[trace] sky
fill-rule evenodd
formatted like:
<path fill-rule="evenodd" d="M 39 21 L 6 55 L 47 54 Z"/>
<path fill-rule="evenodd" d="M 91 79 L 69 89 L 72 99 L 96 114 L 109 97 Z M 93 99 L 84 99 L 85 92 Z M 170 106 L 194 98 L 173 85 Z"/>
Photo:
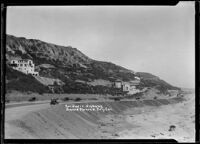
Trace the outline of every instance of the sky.
<path fill-rule="evenodd" d="M 173 85 L 186 88 L 195 88 L 195 15 L 194 2 L 179 2 L 179 4 L 175 6 L 45 6 L 11 6 L 7 8 L 7 16 L 6 33 L 9 34 L 20 37 L 25 37 L 29 39 L 38 39 L 43 41 L 65 46 L 71 46 L 78 49 L 92 59 L 111 62 L 137 72 L 148 72 L 157 76 Z"/>

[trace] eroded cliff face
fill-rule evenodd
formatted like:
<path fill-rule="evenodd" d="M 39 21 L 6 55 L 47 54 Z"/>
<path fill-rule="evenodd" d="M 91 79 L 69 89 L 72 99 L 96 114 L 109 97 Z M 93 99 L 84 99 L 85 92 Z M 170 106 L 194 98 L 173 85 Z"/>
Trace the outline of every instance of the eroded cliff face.
<path fill-rule="evenodd" d="M 8 58 L 11 53 L 16 56 L 23 57 L 21 58 L 25 57 L 34 59 L 35 58 L 39 58 L 43 59 L 50 60 L 60 61 L 63 65 L 81 63 L 90 63 L 92 60 L 88 57 L 75 48 L 73 48 L 70 46 L 60 46 L 53 44 L 47 43 L 39 40 L 27 39 L 19 37 L 15 37 L 10 35 L 7 35 L 6 40 L 6 51 L 8 54 Z"/>

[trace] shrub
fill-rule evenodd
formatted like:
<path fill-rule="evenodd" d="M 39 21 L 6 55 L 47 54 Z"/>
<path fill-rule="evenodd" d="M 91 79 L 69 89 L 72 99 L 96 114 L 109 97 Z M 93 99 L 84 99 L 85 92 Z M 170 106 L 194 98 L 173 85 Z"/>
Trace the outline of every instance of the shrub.
<path fill-rule="evenodd" d="M 83 99 L 80 98 L 76 98 L 75 101 L 79 101 Z"/>
<path fill-rule="evenodd" d="M 117 134 L 113 134 L 113 136 L 120 136 Z"/>
<path fill-rule="evenodd" d="M 58 82 L 56 81 L 54 81 L 53 85 L 58 86 Z"/>
<path fill-rule="evenodd" d="M 63 101 L 67 101 L 71 100 L 67 97 L 63 98 Z"/>
<path fill-rule="evenodd" d="M 28 100 L 29 101 L 31 102 L 36 100 L 36 97 L 33 97 Z"/>
<path fill-rule="evenodd" d="M 144 95 L 142 94 L 144 93 L 140 92 L 133 95 L 136 97 L 142 97 Z"/>
<path fill-rule="evenodd" d="M 120 98 L 114 98 L 114 101 L 120 101 Z"/>
<path fill-rule="evenodd" d="M 103 123 L 99 124 L 102 126 L 106 126 L 107 125 Z"/>
<path fill-rule="evenodd" d="M 156 95 L 154 98 L 155 99 L 157 99 Z"/>
<path fill-rule="evenodd" d="M 174 125 L 170 125 L 170 127 L 168 131 L 175 131 L 176 126 Z"/>
<path fill-rule="evenodd" d="M 88 100 L 99 100 L 96 98 L 91 98 Z"/>
<path fill-rule="evenodd" d="M 136 97 L 136 100 L 139 100 L 140 98 L 141 97 Z"/>
<path fill-rule="evenodd" d="M 39 89 L 38 94 L 43 95 L 44 92 L 41 90 L 40 91 Z"/>
<path fill-rule="evenodd" d="M 161 92 L 159 91 L 157 91 L 156 94 L 161 94 Z"/>

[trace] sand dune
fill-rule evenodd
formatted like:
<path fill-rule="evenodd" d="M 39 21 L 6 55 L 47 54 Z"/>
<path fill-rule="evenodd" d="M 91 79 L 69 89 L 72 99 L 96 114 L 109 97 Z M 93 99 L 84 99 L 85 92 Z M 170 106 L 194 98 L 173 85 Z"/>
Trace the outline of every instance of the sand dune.
<path fill-rule="evenodd" d="M 143 137 L 148 135 L 150 139 L 152 134 L 163 133 L 163 137 L 168 138 L 168 135 L 162 131 L 167 131 L 171 120 L 173 124 L 177 125 L 177 131 L 179 130 L 178 122 L 183 122 L 179 124 L 187 126 L 187 121 L 183 115 L 179 116 L 185 103 L 182 98 L 173 98 L 166 100 L 154 100 L 132 101 L 106 102 L 92 102 L 93 106 L 94 105 L 102 105 L 103 107 L 107 107 L 111 109 L 110 111 L 78 111 L 72 112 L 66 111 L 65 104 L 62 104 L 51 106 L 48 104 L 42 104 L 8 108 L 5 112 L 5 138 L 11 139 L 13 138 L 28 139 L 26 138 L 41 139 L 71 139 L 75 138 L 82 139 L 92 139 L 129 138 L 131 139 Z M 91 103 L 78 103 L 84 106 Z M 152 128 L 157 132 L 152 133 L 150 132 Z M 170 119 L 169 113 L 170 115 L 172 110 L 173 115 Z M 181 130 L 187 131 L 189 129 L 187 128 Z M 184 134 L 186 138 L 190 134 Z M 195 125 L 189 125 L 191 128 Z M 161 138 L 156 136 L 152 138 Z M 176 104 L 181 101 L 183 103 Z M 176 108 L 180 108 L 179 109 L 175 111 Z M 190 109 L 192 113 L 193 109 Z M 155 125 L 157 125 L 155 129 Z"/>

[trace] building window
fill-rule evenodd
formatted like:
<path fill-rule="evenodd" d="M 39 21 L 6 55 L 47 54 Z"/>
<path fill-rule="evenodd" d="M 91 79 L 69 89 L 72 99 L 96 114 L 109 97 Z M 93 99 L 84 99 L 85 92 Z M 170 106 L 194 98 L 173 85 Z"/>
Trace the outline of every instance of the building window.
<path fill-rule="evenodd" d="M 20 66 L 23 66 L 23 64 L 20 64 Z"/>

